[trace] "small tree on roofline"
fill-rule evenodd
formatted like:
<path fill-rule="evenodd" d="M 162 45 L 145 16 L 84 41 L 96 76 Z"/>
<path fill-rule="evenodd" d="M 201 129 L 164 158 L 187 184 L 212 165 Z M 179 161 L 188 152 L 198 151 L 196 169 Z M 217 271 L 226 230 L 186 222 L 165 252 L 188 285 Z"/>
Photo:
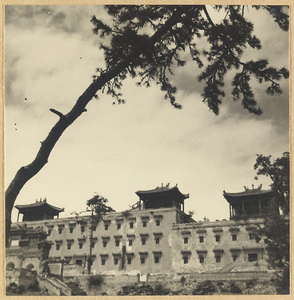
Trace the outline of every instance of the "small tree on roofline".
<path fill-rule="evenodd" d="M 87 267 L 88 269 L 88 274 L 92 273 L 91 272 L 92 260 L 92 250 L 93 232 L 102 220 L 103 221 L 105 215 L 112 212 L 116 211 L 108 205 L 107 206 L 108 200 L 100 195 L 94 195 L 91 199 L 87 200 L 87 211 L 91 211 L 90 232 L 90 238 L 89 236 L 90 244 L 90 248 Z"/>

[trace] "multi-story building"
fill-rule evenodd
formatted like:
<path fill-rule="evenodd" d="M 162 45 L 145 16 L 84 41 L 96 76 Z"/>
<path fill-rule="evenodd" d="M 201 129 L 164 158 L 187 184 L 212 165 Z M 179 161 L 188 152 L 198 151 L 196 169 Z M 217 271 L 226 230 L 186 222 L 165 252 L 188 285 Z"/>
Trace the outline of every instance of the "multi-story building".
<path fill-rule="evenodd" d="M 245 188 L 245 192 L 235 193 L 226 193 L 224 190 L 224 196 L 230 206 L 230 220 L 225 220 L 210 222 L 198 222 L 186 224 L 175 224 L 172 228 L 172 258 L 173 256 L 172 265 L 174 270 L 186 272 L 199 272 L 210 271 L 227 272 L 232 270 L 243 271 L 250 269 L 263 270 L 267 270 L 267 255 L 264 242 L 257 237 L 255 230 L 263 226 L 265 216 L 268 212 L 273 195 L 271 190 L 261 190 L 261 185 L 256 189 L 251 189 Z"/>
<path fill-rule="evenodd" d="M 152 190 L 135 192 L 140 197 L 137 205 L 132 209 L 126 211 L 107 214 L 102 221 L 91 232 L 92 216 L 81 216 L 66 218 L 57 218 L 62 209 L 49 205 L 45 200 L 29 205 L 21 205 L 15 206 L 23 216 L 23 221 L 12 225 L 12 230 L 17 227 L 41 228 L 47 232 L 47 241 L 52 243 L 48 258 L 55 261 L 61 260 L 70 265 L 78 265 L 86 271 L 87 263 L 91 263 L 91 272 L 102 274 L 153 274 L 160 273 L 216 271 L 245 270 L 249 268 L 264 268 L 266 255 L 263 242 L 256 239 L 254 233 L 254 229 L 263 224 L 263 218 L 272 196 L 272 192 L 259 189 L 247 189 L 241 193 L 223 193 L 230 206 L 230 220 L 226 220 L 211 222 L 197 222 L 184 212 L 184 202 L 189 196 L 180 192 L 177 186 L 171 188 L 167 185 Z M 12 236 L 11 248 L 16 247 L 17 240 Z M 11 257 L 8 250 L 6 259 L 8 265 Z M 41 260 L 33 266 L 38 270 Z M 23 246 L 19 240 L 18 248 Z"/>

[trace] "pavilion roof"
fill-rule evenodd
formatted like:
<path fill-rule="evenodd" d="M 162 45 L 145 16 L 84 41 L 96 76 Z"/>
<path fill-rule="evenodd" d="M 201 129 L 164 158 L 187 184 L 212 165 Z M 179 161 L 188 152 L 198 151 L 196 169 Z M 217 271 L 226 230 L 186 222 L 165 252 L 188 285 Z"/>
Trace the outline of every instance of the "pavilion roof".
<path fill-rule="evenodd" d="M 261 188 L 254 189 L 254 188 L 252 189 L 246 189 L 245 191 L 236 193 L 228 193 L 224 191 L 223 190 L 223 194 L 227 201 L 236 200 L 240 200 L 248 198 L 251 198 L 255 196 L 271 196 L 273 192 L 272 189 L 264 190 L 259 189 Z"/>
<path fill-rule="evenodd" d="M 59 208 L 55 206 L 48 204 L 46 200 L 42 200 L 38 201 L 34 202 L 36 203 L 21 205 L 17 205 L 14 207 L 18 209 L 20 213 L 24 214 L 29 212 L 33 210 L 37 210 L 39 209 L 46 210 L 51 213 L 49 214 L 55 215 L 59 214 L 59 213 L 64 211 L 64 208 Z"/>
<path fill-rule="evenodd" d="M 179 190 L 177 186 L 177 185 L 173 187 L 169 187 L 169 183 L 168 185 L 159 187 L 154 188 L 156 189 L 146 190 L 140 190 L 135 193 L 142 199 L 142 200 L 147 199 L 165 194 L 174 194 L 179 198 L 182 200 L 189 198 L 189 194 L 182 194 Z"/>

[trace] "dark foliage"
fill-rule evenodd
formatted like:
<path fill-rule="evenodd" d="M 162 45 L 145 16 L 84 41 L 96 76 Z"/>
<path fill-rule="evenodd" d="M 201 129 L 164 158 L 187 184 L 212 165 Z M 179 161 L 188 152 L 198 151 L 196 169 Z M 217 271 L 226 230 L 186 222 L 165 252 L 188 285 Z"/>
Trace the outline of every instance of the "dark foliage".
<path fill-rule="evenodd" d="M 19 286 L 15 283 L 13 282 L 9 284 L 10 285 L 6 287 L 6 290 L 7 294 L 16 294 L 20 295 L 24 293 L 25 289 L 22 285 Z"/>
<path fill-rule="evenodd" d="M 76 296 L 80 295 L 84 295 L 84 296 L 88 294 L 80 287 L 80 285 L 76 282 L 69 282 L 68 284 L 67 282 L 67 286 L 71 289 L 71 295 Z"/>
<path fill-rule="evenodd" d="M 229 292 L 233 294 L 242 294 L 242 290 L 240 286 L 234 281 L 230 281 L 229 284 Z"/>
<path fill-rule="evenodd" d="M 94 229 L 98 224 L 98 223 L 102 221 L 104 216 L 107 214 L 115 211 L 114 209 L 107 205 L 108 201 L 108 200 L 100 195 L 94 195 L 91 199 L 87 200 L 87 209 L 90 211 L 94 210 L 94 215 L 91 222 L 92 229 Z"/>
<path fill-rule="evenodd" d="M 183 67 L 186 62 L 183 58 L 183 53 L 188 51 L 198 68 L 204 68 L 199 77 L 199 81 L 205 81 L 204 91 L 202 95 L 204 101 L 214 113 L 218 114 L 220 105 L 224 96 L 224 78 L 228 71 L 234 68 L 237 72 L 232 82 L 233 87 L 232 94 L 235 100 L 241 99 L 242 106 L 250 112 L 259 115 L 263 112 L 258 106 L 249 83 L 252 75 L 256 77 L 260 83 L 265 82 L 269 83 L 267 93 L 271 95 L 280 94 L 281 90 L 277 81 L 284 77 L 288 79 L 289 73 L 285 68 L 278 69 L 268 66 L 268 62 L 263 59 L 252 61 L 242 61 L 241 57 L 246 47 L 261 49 L 260 40 L 253 33 L 253 24 L 244 17 L 244 6 L 233 5 L 223 6 L 213 6 L 214 10 L 223 12 L 225 18 L 218 23 L 214 23 L 210 17 L 205 5 L 165 6 L 137 5 L 125 6 L 119 5 L 117 6 L 106 6 L 107 13 L 113 18 L 113 25 L 105 24 L 94 16 L 91 20 L 94 26 L 94 33 L 99 35 L 103 42 L 100 47 L 104 51 L 107 70 L 121 62 L 132 57 L 127 67 L 117 76 L 107 84 L 107 93 L 115 97 L 120 104 L 125 102 L 118 90 L 122 87 L 122 82 L 128 74 L 134 77 L 139 76 L 140 80 L 137 85 L 149 87 L 153 81 L 161 86 L 161 90 L 165 92 L 165 97 L 170 100 L 171 104 L 177 108 L 181 108 L 180 104 L 176 102 L 175 95 L 177 88 L 172 84 L 170 79 L 173 74 L 173 67 Z M 257 9 L 264 9 L 268 10 L 280 27 L 284 30 L 288 30 L 288 15 L 284 13 L 285 7 L 281 6 L 253 6 Z M 209 44 L 209 50 L 197 49 L 197 41 L 204 37 Z M 106 70 L 97 69 L 99 75 Z"/>
<path fill-rule="evenodd" d="M 195 295 L 210 295 L 214 294 L 217 290 L 215 286 L 210 280 L 206 280 L 206 281 L 199 283 L 193 291 L 192 294 Z"/>
<path fill-rule="evenodd" d="M 102 276 L 98 275 L 93 276 L 89 277 L 88 282 L 89 287 L 90 289 L 93 288 L 99 287 L 103 284 L 104 280 Z"/>
<path fill-rule="evenodd" d="M 290 290 L 289 286 L 290 250 L 290 244 L 289 211 L 290 201 L 289 197 L 290 193 L 290 157 L 289 152 L 285 152 L 282 157 L 272 160 L 271 156 L 258 155 L 254 168 L 257 169 L 257 174 L 271 177 L 272 183 L 273 197 L 271 207 L 268 215 L 265 219 L 264 227 L 260 228 L 257 232 L 260 238 L 264 239 L 269 256 L 269 263 L 272 268 L 276 270 L 276 277 L 273 281 L 279 294 L 288 294 Z"/>
<path fill-rule="evenodd" d="M 273 160 L 271 156 L 257 155 L 256 163 L 253 168 L 257 170 L 257 175 L 261 175 L 268 176 L 273 181 L 271 186 L 274 193 L 274 203 L 276 207 L 280 209 L 285 217 L 289 216 L 289 209 L 290 181 L 290 152 L 285 152 L 282 157 Z"/>
<path fill-rule="evenodd" d="M 133 284 L 135 285 L 131 285 L 123 286 L 122 288 L 118 293 L 117 295 L 123 296 L 124 295 L 168 295 L 170 292 L 170 290 L 166 288 L 161 284 L 156 284 L 153 286 L 149 284 Z"/>
<path fill-rule="evenodd" d="M 251 289 L 252 288 L 256 285 L 256 281 L 252 280 L 248 281 L 246 283 L 246 288 Z"/>
<path fill-rule="evenodd" d="M 35 283 L 28 286 L 27 290 L 30 291 L 39 292 L 40 290 L 40 288 L 38 282 L 35 282 Z"/>
<path fill-rule="evenodd" d="M 186 278 L 185 276 L 181 276 L 181 277 L 180 281 L 183 286 L 185 284 L 187 279 Z"/>
<path fill-rule="evenodd" d="M 276 287 L 277 293 L 280 294 L 286 294 L 284 295 L 290 294 L 290 270 L 289 266 L 286 266 L 282 268 L 281 272 L 276 274 L 277 275 L 276 278 L 274 278 L 273 282 Z"/>

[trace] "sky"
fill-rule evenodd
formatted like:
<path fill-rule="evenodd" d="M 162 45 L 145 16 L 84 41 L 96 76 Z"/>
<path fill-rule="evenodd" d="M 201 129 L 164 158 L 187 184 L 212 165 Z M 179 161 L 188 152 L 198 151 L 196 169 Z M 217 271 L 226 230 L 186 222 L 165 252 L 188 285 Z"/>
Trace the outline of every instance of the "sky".
<path fill-rule="evenodd" d="M 211 220 L 229 219 L 229 208 L 222 192 L 241 192 L 247 186 L 263 184 L 263 189 L 269 189 L 270 180 L 266 177 L 254 180 L 256 172 L 253 168 L 257 154 L 271 155 L 276 158 L 289 149 L 289 110 L 288 81 L 283 79 L 280 83 L 284 93 L 280 96 L 270 96 L 265 93 L 267 86 L 251 82 L 258 102 L 263 111 L 262 116 L 256 116 L 243 109 L 239 102 L 234 102 L 230 93 L 230 74 L 225 88 L 226 94 L 217 117 L 201 100 L 203 86 L 197 79 L 199 72 L 197 65 L 189 61 L 184 68 L 176 69 L 173 81 L 178 89 L 176 99 L 184 107 L 180 110 L 173 108 L 156 85 L 147 89 L 136 87 L 136 80 L 126 79 L 122 91 L 126 104 L 113 106 L 110 96 L 99 93 L 99 100 L 93 99 L 89 104 L 86 112 L 65 131 L 53 150 L 45 167 L 23 187 L 15 204 L 28 204 L 45 197 L 51 205 L 66 208 L 60 217 L 70 216 L 73 211 L 79 212 L 85 210 L 87 200 L 97 193 L 108 199 L 110 205 L 117 211 L 124 211 L 139 200 L 135 191 L 152 189 L 168 183 L 172 186 L 177 185 L 181 192 L 191 196 L 185 202 L 185 212 L 194 211 L 194 220 L 201 220 L 205 217 Z M 40 145 L 59 118 L 48 110 L 53 108 L 65 114 L 71 109 L 77 99 L 90 84 L 96 68 L 104 67 L 103 54 L 99 48 L 99 38 L 92 33 L 91 17 L 106 18 L 106 14 L 102 6 L 71 5 L 37 6 L 17 6 L 7 5 L 5 11 L 5 131 L 6 187 L 10 183 L 19 168 L 30 163 L 36 155 Z M 289 34 L 281 30 L 266 11 L 246 7 L 244 16 L 254 23 L 254 31 L 261 41 L 262 50 L 247 50 L 244 54 L 244 61 L 254 58 L 266 58 L 273 67 L 289 67 Z M 209 10 L 214 21 L 220 18 Z M 17 210 L 13 209 L 13 221 L 16 221 Z"/>

